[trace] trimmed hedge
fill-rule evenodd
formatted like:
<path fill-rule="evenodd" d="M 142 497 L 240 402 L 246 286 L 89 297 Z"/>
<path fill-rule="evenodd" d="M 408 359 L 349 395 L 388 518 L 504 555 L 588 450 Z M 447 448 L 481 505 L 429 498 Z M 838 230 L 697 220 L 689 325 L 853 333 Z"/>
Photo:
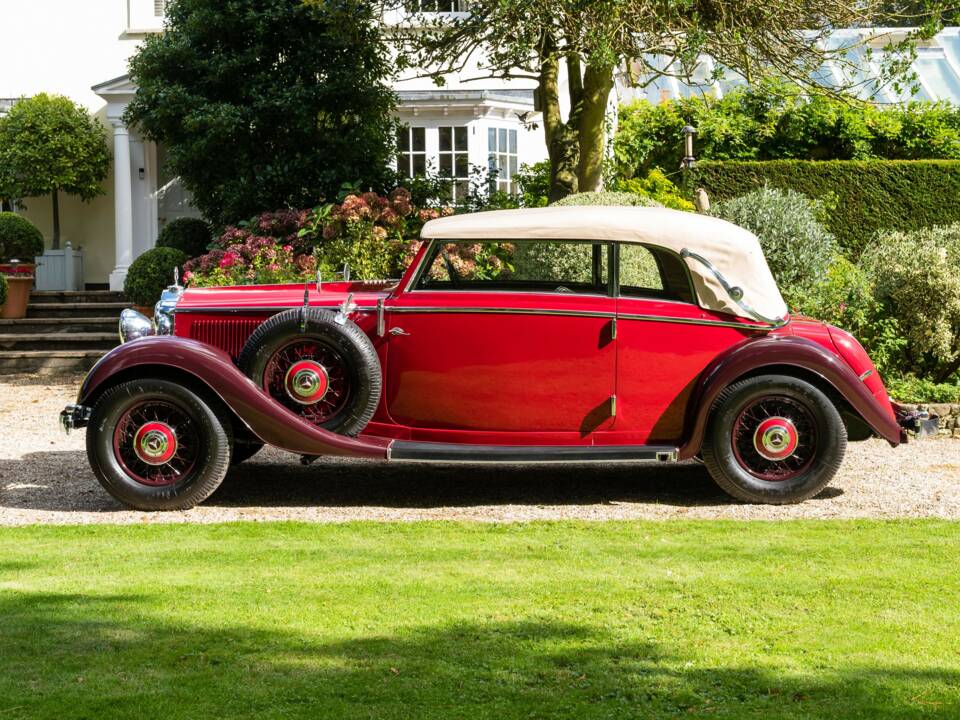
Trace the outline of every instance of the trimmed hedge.
<path fill-rule="evenodd" d="M 740 196 L 767 185 L 783 189 L 790 189 L 823 201 L 828 211 L 825 219 L 828 227 L 843 247 L 856 258 L 877 232 L 883 230 L 915 230 L 919 228 L 960 222 L 960 161 L 944 160 L 892 161 L 886 160 L 840 161 L 781 160 L 777 161 L 705 161 L 698 163 L 691 178 L 694 183 L 707 191 L 712 203 Z"/>

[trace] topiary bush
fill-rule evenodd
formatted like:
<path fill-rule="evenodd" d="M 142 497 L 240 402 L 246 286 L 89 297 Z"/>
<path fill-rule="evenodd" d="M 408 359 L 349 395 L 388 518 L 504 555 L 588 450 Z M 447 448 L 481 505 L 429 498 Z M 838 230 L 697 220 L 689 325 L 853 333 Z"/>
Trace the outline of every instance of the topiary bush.
<path fill-rule="evenodd" d="M 872 283 L 876 300 L 883 305 L 887 314 L 898 319 L 902 333 L 908 342 L 903 349 L 910 366 L 901 369 L 938 382 L 945 382 L 960 370 L 960 223 L 947 226 L 922 229 L 911 232 L 892 231 L 878 235 L 863 254 L 861 265 Z"/>
<path fill-rule="evenodd" d="M 819 219 L 823 211 L 821 204 L 793 191 L 782 191 L 767 186 L 737 198 L 718 203 L 712 208 L 712 214 L 749 230 L 758 236 L 771 270 L 787 303 L 791 308 L 803 310 L 811 304 L 813 296 L 826 277 L 837 248 L 833 235 L 824 226 Z"/>
<path fill-rule="evenodd" d="M 17 259 L 23 262 L 33 263 L 35 256 L 40 255 L 44 252 L 44 242 L 42 234 L 28 219 L 11 212 L 0 212 L 0 261 L 8 261 L 12 259 Z"/>
<path fill-rule="evenodd" d="M 183 252 L 175 248 L 165 247 L 156 247 L 140 255 L 129 267 L 124 286 L 124 293 L 131 302 L 140 306 L 150 306 L 158 301 L 163 290 L 173 282 L 175 268 L 181 268 L 190 258 Z"/>
<path fill-rule="evenodd" d="M 808 197 L 823 200 L 830 212 L 824 219 L 826 226 L 854 261 L 877 233 L 887 230 L 908 230 L 960 222 L 960 161 L 942 160 L 895 161 L 889 160 L 857 161 L 827 161 L 779 160 L 762 162 L 699 162 L 693 171 L 693 181 L 707 191 L 713 203 L 740 196 L 768 185 L 785 190 L 792 189 Z"/>
<path fill-rule="evenodd" d="M 588 192 L 571 194 L 564 198 L 551 204 L 553 206 L 631 206 L 660 207 L 660 203 L 642 195 L 629 192 L 618 192 L 603 191 L 599 192 Z"/>
<path fill-rule="evenodd" d="M 0 308 L 4 305 L 7 299 L 8 295 L 8 284 L 5 276 L 0 273 Z"/>
<path fill-rule="evenodd" d="M 166 247 L 178 249 L 186 254 L 191 258 L 199 257 L 207 252 L 213 239 L 212 227 L 205 221 L 198 218 L 178 218 L 168 223 L 161 229 L 155 247 Z"/>

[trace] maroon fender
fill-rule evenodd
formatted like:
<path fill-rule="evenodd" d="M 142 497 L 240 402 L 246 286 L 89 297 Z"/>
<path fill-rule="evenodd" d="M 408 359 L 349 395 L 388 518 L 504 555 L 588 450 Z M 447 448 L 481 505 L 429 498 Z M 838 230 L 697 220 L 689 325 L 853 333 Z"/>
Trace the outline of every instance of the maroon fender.
<path fill-rule="evenodd" d="M 693 458 L 700 450 L 706 430 L 710 409 L 721 392 L 740 377 L 767 366 L 791 366 L 814 373 L 832 386 L 852 407 L 876 433 L 895 446 L 901 442 L 901 431 L 891 406 L 878 400 L 838 354 L 806 338 L 791 336 L 767 336 L 762 338 L 747 340 L 735 346 L 720 356 L 703 372 L 691 397 L 687 412 L 686 440 L 678 452 L 681 459 Z"/>
<path fill-rule="evenodd" d="M 350 438 L 330 432 L 305 421 L 273 400 L 239 370 L 228 355 L 218 349 L 194 340 L 166 336 L 143 338 L 124 344 L 110 352 L 95 365 L 82 384 L 77 403 L 86 406 L 119 375 L 123 380 L 151 376 L 151 369 L 171 369 L 187 373 L 203 383 L 221 399 L 247 426 L 263 442 L 297 454 L 310 455 L 339 455 L 386 459 L 388 440 L 379 438 Z"/>

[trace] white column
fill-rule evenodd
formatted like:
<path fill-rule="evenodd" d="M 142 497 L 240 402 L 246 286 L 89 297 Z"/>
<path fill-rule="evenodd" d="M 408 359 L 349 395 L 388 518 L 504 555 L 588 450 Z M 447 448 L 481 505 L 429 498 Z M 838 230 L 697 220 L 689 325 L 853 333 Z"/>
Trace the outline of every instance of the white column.
<path fill-rule="evenodd" d="M 133 259 L 133 199 L 130 157 L 129 130 L 121 120 L 112 120 L 114 131 L 114 169 L 115 191 L 115 268 L 109 278 L 110 290 L 122 291 L 128 269 Z"/>

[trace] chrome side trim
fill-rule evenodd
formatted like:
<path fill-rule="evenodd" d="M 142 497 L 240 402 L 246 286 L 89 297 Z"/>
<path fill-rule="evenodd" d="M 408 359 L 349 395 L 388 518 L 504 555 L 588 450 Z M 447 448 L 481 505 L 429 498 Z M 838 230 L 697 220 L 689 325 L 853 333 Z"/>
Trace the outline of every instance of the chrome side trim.
<path fill-rule="evenodd" d="M 757 325 L 749 323 L 736 321 L 726 321 L 690 318 L 680 318 L 672 316 L 662 316 L 635 314 L 619 314 L 618 318 L 624 320 L 633 320 L 655 322 L 663 322 L 680 324 L 727 327 L 750 331 L 763 332 L 768 332 L 776 328 L 766 325 Z"/>
<path fill-rule="evenodd" d="M 757 325 L 744 322 L 688 318 L 680 318 L 673 316 L 665 316 L 630 314 L 619 314 L 603 311 L 582 311 L 535 308 L 453 307 L 431 306 L 419 307 L 390 307 L 387 311 L 399 313 L 478 314 L 500 314 L 545 315 L 646 321 L 736 328 L 749 331 L 768 332 L 774 328 L 764 325 Z"/>
<path fill-rule="evenodd" d="M 874 370 L 873 369 L 869 369 L 863 373 L 859 376 L 860 381 L 864 381 L 866 380 L 874 374 Z"/>
<path fill-rule="evenodd" d="M 456 307 L 434 306 L 404 307 L 392 306 L 386 309 L 390 312 L 403 313 L 458 314 L 506 314 L 529 315 L 553 315 L 577 317 L 590 317 L 610 319 L 616 317 L 615 312 L 603 311 L 586 311 L 564 310 L 537 308 L 508 308 L 486 307 Z"/>
<path fill-rule="evenodd" d="M 302 308 L 301 304 L 296 305 L 276 306 L 253 306 L 234 308 L 207 308 L 199 307 L 181 308 L 176 310 L 177 314 L 201 313 L 208 314 L 237 314 L 267 312 L 270 313 L 278 313 L 289 309 Z M 333 310 L 335 311 L 340 309 L 342 305 L 310 305 L 311 308 Z M 372 313 L 376 312 L 376 308 L 358 307 L 351 312 Z"/>
<path fill-rule="evenodd" d="M 774 328 L 783 327 L 788 321 L 788 317 L 780 318 L 769 318 L 759 313 L 743 300 L 743 290 L 737 286 L 732 286 L 713 264 L 701 255 L 684 248 L 681 252 L 681 256 L 685 259 L 692 259 L 702 264 L 709 270 L 731 299 L 749 316 Z"/>

